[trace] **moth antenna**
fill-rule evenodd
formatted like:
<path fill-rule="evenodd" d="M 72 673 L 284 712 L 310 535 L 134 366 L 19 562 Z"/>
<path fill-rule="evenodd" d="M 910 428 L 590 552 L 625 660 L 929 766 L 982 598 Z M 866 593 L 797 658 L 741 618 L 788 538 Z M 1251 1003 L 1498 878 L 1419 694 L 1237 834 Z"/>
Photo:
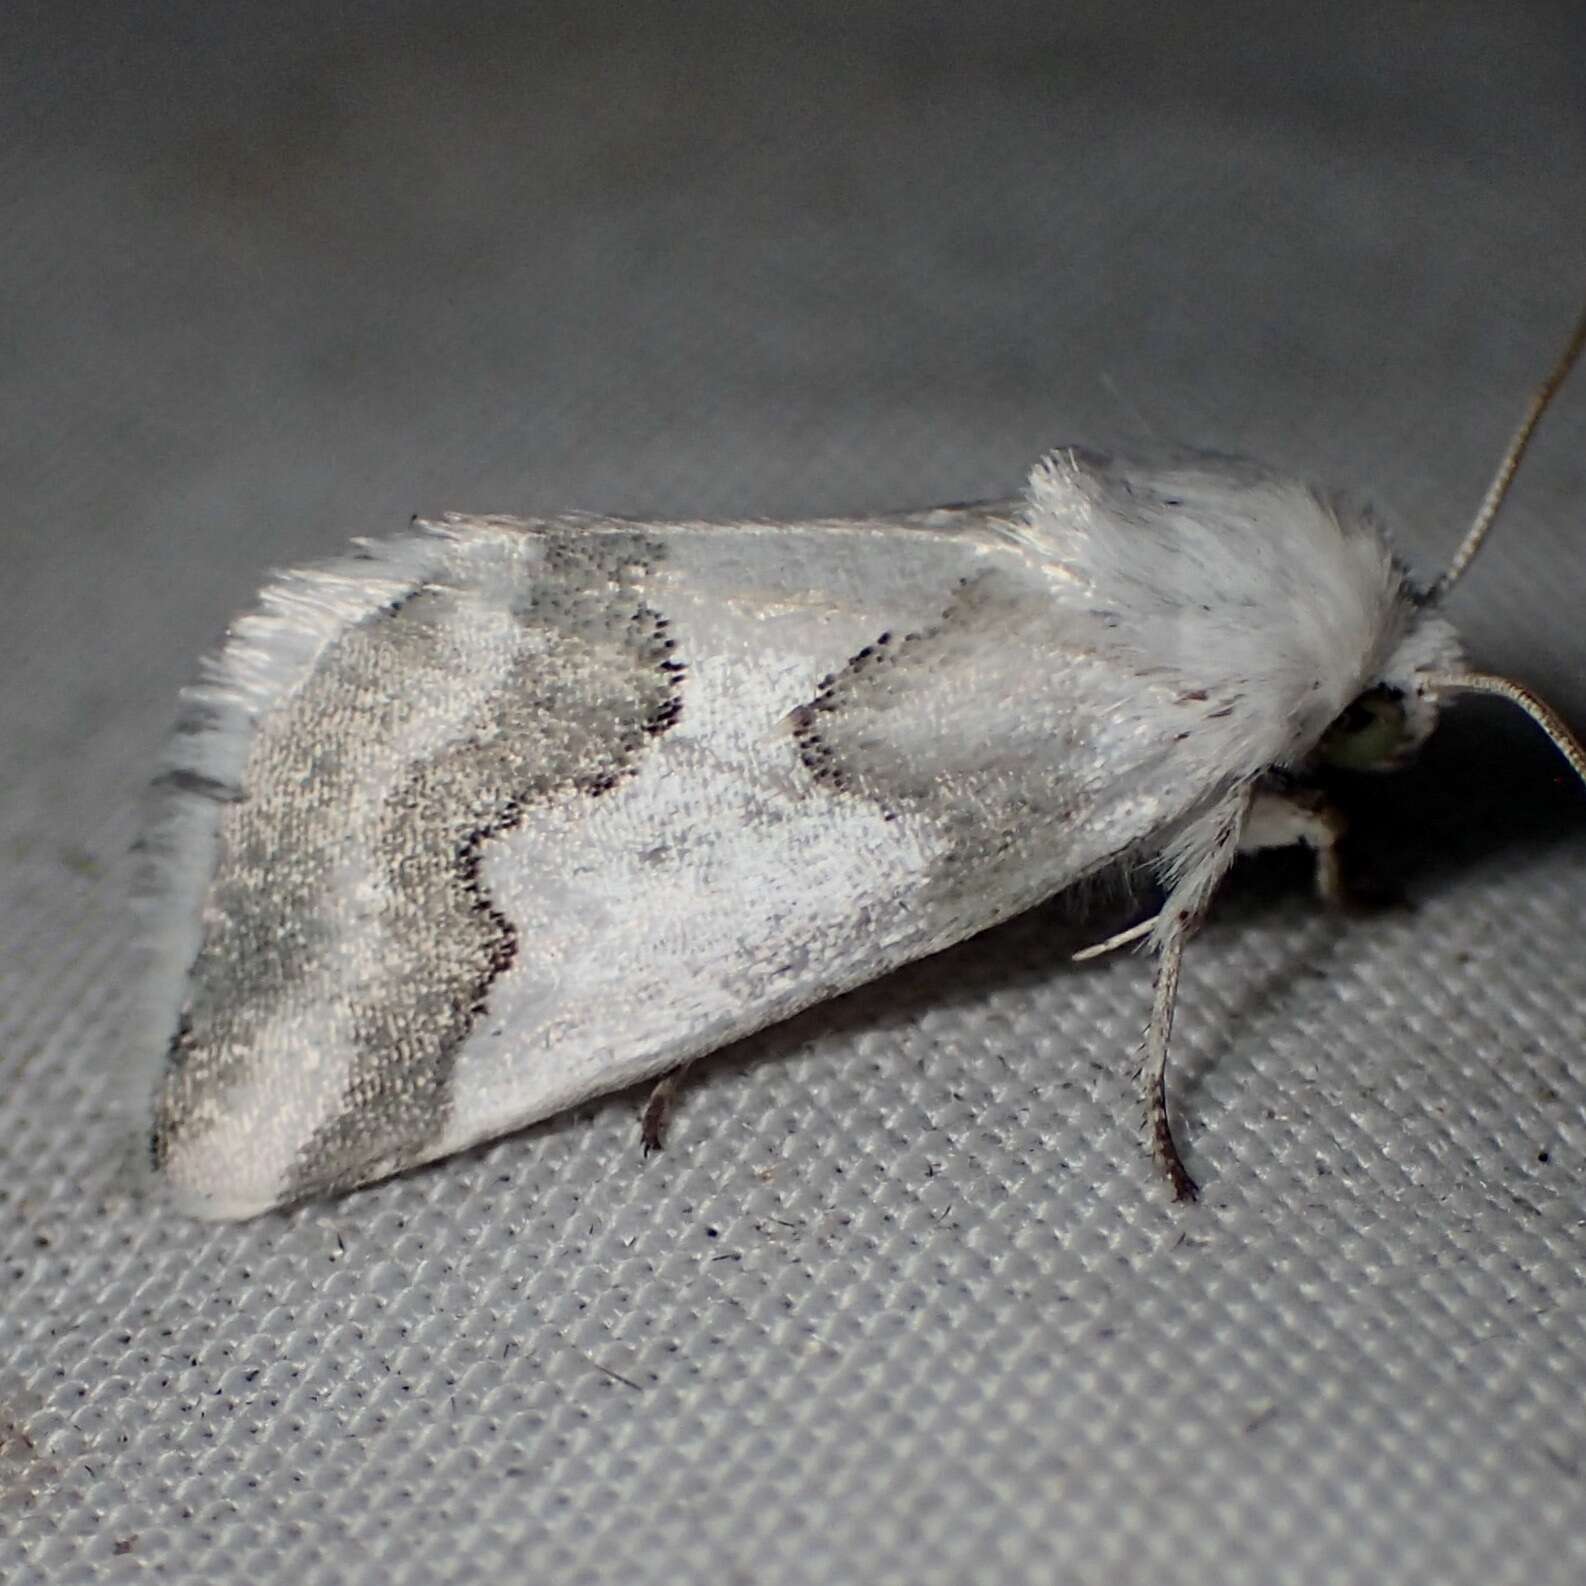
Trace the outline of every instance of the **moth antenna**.
<path fill-rule="evenodd" d="M 1586 786 L 1586 750 L 1553 708 L 1526 687 L 1501 676 L 1471 672 L 1431 674 L 1426 682 L 1437 691 L 1467 691 L 1501 696 L 1519 706 L 1546 734 L 1582 782 Z"/>
<path fill-rule="evenodd" d="M 1446 569 L 1433 585 L 1427 598 L 1435 600 L 1445 595 L 1464 573 L 1479 551 L 1506 496 L 1539 422 L 1572 369 L 1586 343 L 1586 312 L 1583 312 L 1562 354 L 1554 367 L 1534 393 L 1523 419 L 1513 436 L 1470 527 Z"/>

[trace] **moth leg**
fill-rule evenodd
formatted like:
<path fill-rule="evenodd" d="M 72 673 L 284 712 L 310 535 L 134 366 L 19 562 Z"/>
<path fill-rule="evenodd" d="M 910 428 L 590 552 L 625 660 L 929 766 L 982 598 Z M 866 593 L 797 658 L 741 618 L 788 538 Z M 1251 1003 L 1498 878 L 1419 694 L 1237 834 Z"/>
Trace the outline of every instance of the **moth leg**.
<path fill-rule="evenodd" d="M 1081 962 L 1100 956 L 1138 940 L 1152 932 L 1157 926 L 1160 916 L 1154 915 L 1109 937 L 1072 954 L 1071 961 Z"/>
<path fill-rule="evenodd" d="M 641 1148 L 646 1157 L 663 1148 L 665 1131 L 682 1081 L 691 1065 L 691 1060 L 678 1065 L 663 1075 L 652 1088 L 641 1119 Z"/>
<path fill-rule="evenodd" d="M 1153 987 L 1152 1013 L 1139 1074 L 1145 1092 L 1146 1122 L 1154 1156 L 1179 1201 L 1195 1201 L 1199 1188 L 1185 1167 L 1172 1134 L 1166 1098 L 1166 1071 L 1185 942 L 1198 926 L 1215 891 L 1237 852 L 1253 801 L 1253 790 L 1247 783 L 1202 814 L 1170 847 L 1166 856 L 1172 886 L 1150 934 L 1157 958 Z"/>
<path fill-rule="evenodd" d="M 1329 906 L 1340 906 L 1347 902 L 1338 849 L 1348 823 L 1342 813 L 1320 790 L 1289 783 L 1266 782 L 1253 792 L 1237 840 L 1238 853 L 1246 854 L 1303 844 L 1312 850 L 1315 858 L 1315 885 L 1318 896 Z M 1157 930 L 1163 915 L 1154 915 L 1070 955 L 1075 962 L 1086 961 L 1126 946 Z"/>
<path fill-rule="evenodd" d="M 1154 1158 L 1171 1185 L 1176 1200 L 1192 1202 L 1198 1198 L 1199 1188 L 1185 1167 L 1172 1134 L 1166 1099 L 1166 1069 L 1184 946 L 1193 924 L 1189 916 L 1180 912 L 1158 936 L 1159 946 L 1153 989 L 1153 1003 L 1141 1073 L 1146 1102 L 1146 1119 Z"/>
<path fill-rule="evenodd" d="M 1239 837 L 1239 852 L 1247 853 L 1302 844 L 1312 849 L 1315 860 L 1315 884 L 1318 897 L 1330 907 L 1340 907 L 1347 901 L 1338 848 L 1347 826 L 1343 814 L 1320 791 L 1296 785 L 1274 785 L 1267 782 L 1255 791 Z"/>

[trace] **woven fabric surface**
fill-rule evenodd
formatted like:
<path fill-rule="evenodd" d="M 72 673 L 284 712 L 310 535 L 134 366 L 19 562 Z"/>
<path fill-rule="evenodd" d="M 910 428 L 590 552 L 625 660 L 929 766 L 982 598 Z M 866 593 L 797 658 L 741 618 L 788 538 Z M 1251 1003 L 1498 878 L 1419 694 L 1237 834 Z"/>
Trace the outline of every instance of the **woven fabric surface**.
<path fill-rule="evenodd" d="M 0 1580 L 31 1582 L 792 1582 L 1575 1583 L 1586 1577 L 1586 796 L 1534 729 L 1494 702 L 1458 706 L 1414 769 L 1353 790 L 1354 862 L 1401 887 L 1408 905 L 1344 920 L 1319 911 L 1295 855 L 1243 863 L 1189 953 L 1171 1085 L 1202 1204 L 1173 1206 L 1142 1145 L 1131 1073 L 1149 999 L 1148 965 L 1128 953 L 1076 966 L 1068 955 L 1121 920 L 1052 906 L 739 1045 L 694 1071 L 661 1156 L 642 1161 L 631 1093 L 371 1190 L 234 1227 L 187 1223 L 134 1193 L 126 855 L 177 688 L 265 574 L 437 510 L 795 516 L 1005 494 L 1051 444 L 1155 438 L 1249 454 L 1372 497 L 1423 571 L 1451 552 L 1532 386 L 1563 341 L 1586 280 L 1586 29 L 1572 6 L 1324 6 L 1261 15 L 1209 6 L 306 6 L 265 8 L 41 8 L 11 25 L 0 110 L 0 475 L 7 503 L 0 631 Z M 1586 723 L 1586 388 L 1551 415 L 1500 530 L 1452 604 L 1474 653 Z"/>

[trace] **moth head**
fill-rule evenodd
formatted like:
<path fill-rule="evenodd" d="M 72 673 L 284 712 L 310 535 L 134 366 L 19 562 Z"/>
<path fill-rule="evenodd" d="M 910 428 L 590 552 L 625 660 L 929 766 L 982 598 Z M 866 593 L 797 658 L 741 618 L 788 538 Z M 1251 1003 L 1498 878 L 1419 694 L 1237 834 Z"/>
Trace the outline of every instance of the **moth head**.
<path fill-rule="evenodd" d="M 1317 745 L 1316 759 L 1325 766 L 1352 771 L 1385 771 L 1400 768 L 1414 756 L 1437 724 L 1442 691 L 1438 680 L 1463 671 L 1463 654 L 1453 627 L 1434 611 L 1423 606 L 1414 613 L 1408 631 L 1384 665 L 1329 726 Z"/>
<path fill-rule="evenodd" d="M 1318 747 L 1319 758 L 1328 766 L 1355 771 L 1390 769 L 1401 764 L 1413 750 L 1401 694 L 1387 684 L 1378 684 L 1356 698 L 1326 731 Z"/>

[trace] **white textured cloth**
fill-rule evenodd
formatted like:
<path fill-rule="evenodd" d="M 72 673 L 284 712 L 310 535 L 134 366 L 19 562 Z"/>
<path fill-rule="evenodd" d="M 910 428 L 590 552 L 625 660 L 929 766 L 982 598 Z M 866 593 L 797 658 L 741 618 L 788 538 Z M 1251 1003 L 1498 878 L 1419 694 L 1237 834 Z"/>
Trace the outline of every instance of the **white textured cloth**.
<path fill-rule="evenodd" d="M 1131 1071 L 1148 1001 L 1147 966 L 1127 954 L 1074 966 L 1068 952 L 1119 922 L 1048 909 L 764 1034 L 695 1070 L 663 1155 L 641 1163 L 631 1094 L 376 1189 L 237 1227 L 188 1224 L 128 1195 L 126 852 L 176 688 L 264 573 L 435 510 L 789 514 L 893 507 L 1007 492 L 1052 443 L 1146 435 L 1243 453 L 1374 496 L 1426 570 L 1453 548 L 1525 398 L 1577 313 L 1586 253 L 1586 29 L 1575 6 L 1338 6 L 1239 19 L 1207 8 L 908 5 L 885 8 L 304 6 L 225 10 L 50 7 L 9 25 L 0 132 L 0 467 L 7 503 L 0 631 L 0 1322 L 0 1580 L 173 1582 L 855 1582 L 1576 1583 L 1586 1577 L 1586 797 L 1531 727 L 1495 703 L 1459 706 L 1414 771 L 1358 790 L 1356 861 L 1400 878 L 1413 907 L 1341 922 L 1308 900 L 1302 859 L 1243 865 L 1188 955 L 1172 1095 L 1203 1203 L 1174 1207 L 1140 1143 Z M 1475 653 L 1586 723 L 1586 388 L 1552 415 L 1503 525 L 1453 603 Z"/>

